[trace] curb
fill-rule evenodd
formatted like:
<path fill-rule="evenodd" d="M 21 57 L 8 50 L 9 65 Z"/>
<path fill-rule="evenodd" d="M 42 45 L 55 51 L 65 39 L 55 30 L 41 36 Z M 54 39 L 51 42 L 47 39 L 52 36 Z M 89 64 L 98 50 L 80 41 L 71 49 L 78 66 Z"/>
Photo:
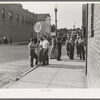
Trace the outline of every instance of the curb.
<path fill-rule="evenodd" d="M 4 88 L 8 88 L 16 82 L 25 76 L 32 71 L 36 69 L 39 65 L 35 66 L 34 67 L 29 69 L 29 70 L 22 74 L 21 75 L 20 77 L 15 77 L 17 78 L 13 81 L 3 86 L 2 89 Z"/>

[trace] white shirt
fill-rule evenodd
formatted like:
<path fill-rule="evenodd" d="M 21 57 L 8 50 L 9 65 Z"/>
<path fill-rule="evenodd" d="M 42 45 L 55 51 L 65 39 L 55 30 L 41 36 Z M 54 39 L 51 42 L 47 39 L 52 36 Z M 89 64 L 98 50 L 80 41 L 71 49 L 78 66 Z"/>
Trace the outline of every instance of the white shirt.
<path fill-rule="evenodd" d="M 42 41 L 38 44 L 41 46 L 43 46 L 43 41 Z"/>
<path fill-rule="evenodd" d="M 48 40 L 44 40 L 43 43 L 43 48 L 47 48 L 45 49 L 49 48 L 49 44 Z"/>

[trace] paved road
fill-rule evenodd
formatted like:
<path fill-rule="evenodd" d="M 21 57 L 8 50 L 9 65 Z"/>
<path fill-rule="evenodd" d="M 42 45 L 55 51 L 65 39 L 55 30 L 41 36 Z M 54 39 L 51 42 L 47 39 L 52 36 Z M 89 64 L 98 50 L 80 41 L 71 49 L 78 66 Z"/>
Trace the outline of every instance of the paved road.
<path fill-rule="evenodd" d="M 24 60 L 28 59 L 29 55 L 28 57 L 28 52 L 27 48 L 28 50 L 27 45 L 15 45 L 9 46 L 5 45 L 7 46 L 0 46 L 0 64 L 5 63 L 17 61 Z M 65 55 L 66 54 L 66 50 L 64 46 L 62 48 L 62 55 Z"/>
<path fill-rule="evenodd" d="M 27 45 L 15 45 L 9 46 L 5 45 L 7 46 L 0 46 L 0 64 L 5 63 L 17 61 L 22 60 L 28 59 L 28 56 Z"/>

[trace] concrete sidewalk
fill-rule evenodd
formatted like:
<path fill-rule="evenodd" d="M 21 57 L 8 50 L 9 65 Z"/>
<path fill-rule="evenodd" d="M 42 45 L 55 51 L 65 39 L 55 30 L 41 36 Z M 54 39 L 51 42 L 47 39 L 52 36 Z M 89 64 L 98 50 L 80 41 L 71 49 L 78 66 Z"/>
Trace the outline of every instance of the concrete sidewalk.
<path fill-rule="evenodd" d="M 66 57 L 68 56 L 63 56 L 62 59 L 62 61 L 56 61 L 56 59 L 50 59 L 50 64 L 46 66 L 39 66 L 33 70 L 31 71 L 26 75 L 17 81 L 11 84 L 11 83 L 7 85 L 4 87 L 2 88 L 12 88 L 10 89 L 15 88 L 32 88 L 30 89 L 35 88 L 87 88 L 87 80 L 85 74 L 85 61 L 81 60 L 78 60 L 80 59 L 76 57 L 74 60 L 70 60 Z"/>

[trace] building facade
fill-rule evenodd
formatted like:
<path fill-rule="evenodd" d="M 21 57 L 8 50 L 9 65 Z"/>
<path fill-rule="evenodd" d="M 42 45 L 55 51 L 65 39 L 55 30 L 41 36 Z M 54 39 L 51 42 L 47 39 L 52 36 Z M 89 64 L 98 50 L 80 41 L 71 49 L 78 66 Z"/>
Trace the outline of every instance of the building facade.
<path fill-rule="evenodd" d="M 87 8 L 87 4 L 83 4 L 82 7 L 82 37 L 85 38 L 87 37 L 88 30 L 87 29 L 88 25 L 87 27 L 88 21 L 88 20 L 87 16 L 88 18 L 87 13 L 88 13 Z"/>
<path fill-rule="evenodd" d="M 100 4 L 86 4 L 86 8 L 85 8 L 88 13 L 87 12 L 87 16 L 86 14 L 88 21 L 87 19 L 87 23 L 86 27 L 87 26 L 86 30 L 88 30 L 87 34 L 88 34 L 87 40 L 88 38 L 87 47 L 87 73 L 88 87 L 91 88 L 100 88 Z M 83 20 L 86 21 L 86 19 Z"/>
<path fill-rule="evenodd" d="M 35 22 L 34 16 L 35 15 L 27 10 L 23 9 L 21 4 L 0 4 L 0 38 L 5 37 L 6 37 L 10 39 L 12 39 L 13 42 L 17 42 L 28 41 L 31 36 L 35 36 L 36 34 L 35 35 L 33 27 Z"/>
<path fill-rule="evenodd" d="M 40 22 L 41 26 L 41 31 L 39 33 L 39 37 L 43 37 L 45 35 L 48 37 L 52 36 L 51 35 L 51 22 L 50 15 L 48 14 L 35 14 L 36 18 L 36 21 L 39 22 Z"/>
<path fill-rule="evenodd" d="M 20 4 L 0 4 L 0 39 L 4 38 L 2 37 L 7 37 L 8 40 L 12 40 L 12 42 L 19 42 L 30 41 L 28 40 L 32 37 L 37 37 L 37 33 L 34 30 L 34 26 L 37 21 L 39 21 L 40 22 L 42 27 L 40 33 L 39 32 L 40 36 L 41 36 L 45 35 L 49 37 L 51 34 L 51 26 L 50 15 L 48 14 L 36 14 L 32 13 L 27 10 L 23 9 L 22 5 Z"/>

